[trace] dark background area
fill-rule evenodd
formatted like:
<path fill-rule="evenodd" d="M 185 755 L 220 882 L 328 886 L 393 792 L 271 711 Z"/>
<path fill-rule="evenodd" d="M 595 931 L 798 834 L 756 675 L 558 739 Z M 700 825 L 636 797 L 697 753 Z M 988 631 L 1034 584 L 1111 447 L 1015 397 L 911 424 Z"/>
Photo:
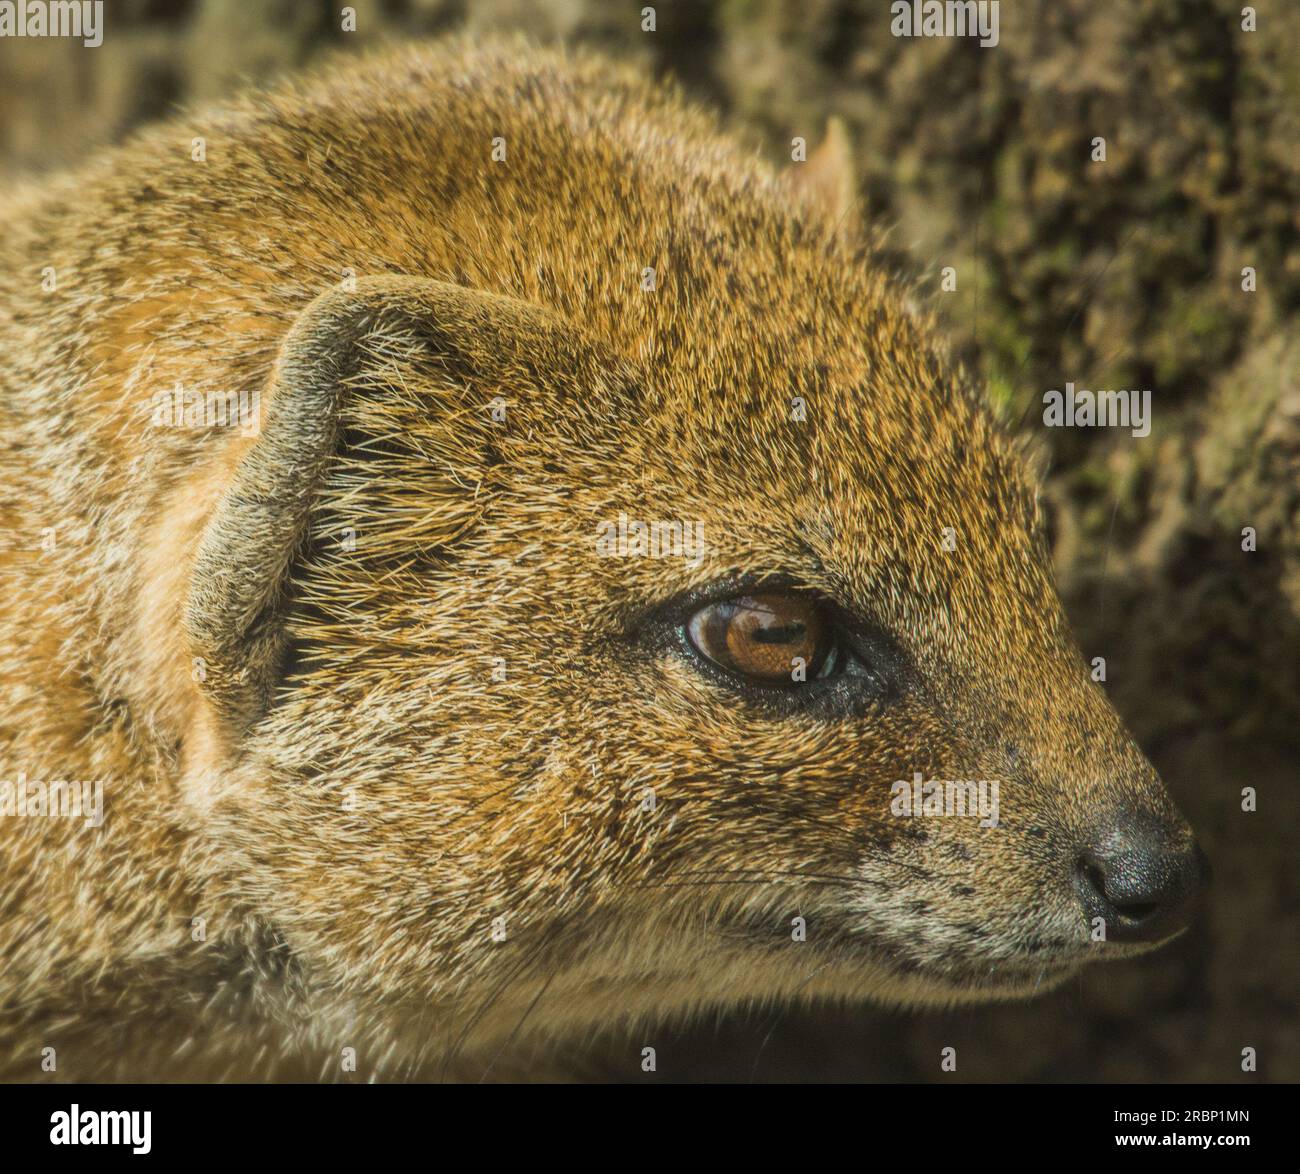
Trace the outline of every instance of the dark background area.
<path fill-rule="evenodd" d="M 1044 457 L 1058 576 L 1087 655 L 1106 657 L 1110 692 L 1201 837 L 1215 872 L 1201 924 L 1172 947 L 1140 961 L 1097 969 L 1035 1003 L 920 1013 L 833 1008 L 753 1012 L 611 1036 L 590 1051 L 590 1074 L 641 1080 L 639 1047 L 656 1046 L 660 1079 L 1235 1081 L 1299 1079 L 1300 872 L 1296 865 L 1300 807 L 1300 350 L 1300 6 L 1280 0 L 1256 4 L 1257 32 L 1241 30 L 1241 4 L 1209 0 L 1016 0 L 1001 5 L 1000 45 L 982 50 L 972 39 L 894 39 L 886 0 L 671 0 L 656 5 L 658 31 L 641 32 L 641 4 L 612 0 L 358 0 L 356 34 L 340 32 L 339 4 L 277 0 L 109 0 L 102 48 L 57 41 L 0 41 L 0 180 L 35 180 L 159 117 L 338 53 L 466 29 L 593 45 L 678 79 L 775 163 L 785 161 L 793 135 L 819 142 L 830 115 L 843 119 L 854 146 L 862 218 L 890 228 L 885 263 L 916 282 L 917 299 L 939 311 L 961 356 L 1009 424 L 1027 431 Z M 1145 440 L 1120 429 L 1044 429 L 1041 393 L 1071 380 L 1089 388 L 1152 387 L 1154 427 Z M 958 1073 L 940 1074 L 939 1050 L 957 1048 Z M 1258 1050 L 1258 1075 L 1241 1073 L 1242 1048 Z M 1241 789 L 1257 788 L 1259 813 L 1241 812 Z M 940 292 L 942 267 L 957 268 L 958 290 Z M 1241 551 L 1243 526 L 1258 530 L 1258 552 Z M 1256 268 L 1257 292 L 1242 292 L 1242 267 Z M 1093 137 L 1106 138 L 1107 162 L 1090 160 Z"/>

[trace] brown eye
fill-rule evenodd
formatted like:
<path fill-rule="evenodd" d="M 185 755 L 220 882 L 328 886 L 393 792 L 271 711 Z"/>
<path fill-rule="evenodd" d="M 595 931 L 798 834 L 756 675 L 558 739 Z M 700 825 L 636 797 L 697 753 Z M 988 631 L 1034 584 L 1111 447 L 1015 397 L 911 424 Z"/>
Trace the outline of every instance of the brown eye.
<path fill-rule="evenodd" d="M 834 632 L 815 600 L 787 593 L 762 593 L 709 604 L 693 615 L 686 630 L 695 648 L 718 665 L 737 674 L 765 684 L 790 684 L 827 675 L 835 660 Z M 804 673 L 795 675 L 801 661 Z"/>

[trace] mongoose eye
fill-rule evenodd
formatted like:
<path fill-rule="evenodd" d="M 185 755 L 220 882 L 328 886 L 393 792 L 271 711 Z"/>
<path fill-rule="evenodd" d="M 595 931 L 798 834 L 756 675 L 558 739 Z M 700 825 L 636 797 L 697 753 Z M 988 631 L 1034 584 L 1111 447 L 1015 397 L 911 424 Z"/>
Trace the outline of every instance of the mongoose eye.
<path fill-rule="evenodd" d="M 687 623 L 687 635 L 696 650 L 720 667 L 753 681 L 770 685 L 794 684 L 832 676 L 842 669 L 844 661 L 834 626 L 816 600 L 795 594 L 771 592 L 748 595 L 711 603 L 697 611 Z"/>

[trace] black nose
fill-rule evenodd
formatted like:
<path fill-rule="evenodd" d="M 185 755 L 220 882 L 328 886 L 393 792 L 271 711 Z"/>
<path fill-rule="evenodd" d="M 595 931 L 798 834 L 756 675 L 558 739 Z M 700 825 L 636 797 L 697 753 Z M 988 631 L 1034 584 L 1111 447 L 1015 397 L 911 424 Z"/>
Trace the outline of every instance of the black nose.
<path fill-rule="evenodd" d="M 1130 814 L 1111 822 L 1080 855 L 1077 864 L 1078 891 L 1088 918 L 1104 918 L 1106 940 L 1124 942 L 1154 942 L 1169 936 L 1189 924 L 1198 891 L 1206 874 L 1204 855 L 1191 839 L 1146 816 Z"/>

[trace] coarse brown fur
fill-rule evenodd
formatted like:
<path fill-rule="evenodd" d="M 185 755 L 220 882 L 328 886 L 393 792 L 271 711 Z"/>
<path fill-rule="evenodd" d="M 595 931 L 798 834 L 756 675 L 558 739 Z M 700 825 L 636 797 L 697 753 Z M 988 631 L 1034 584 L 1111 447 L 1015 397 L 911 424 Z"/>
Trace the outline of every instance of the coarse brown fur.
<path fill-rule="evenodd" d="M 42 1048 L 56 1049 L 55 1078 L 340 1076 L 342 1049 L 355 1048 L 360 1076 L 530 1070 L 528 1057 L 601 1028 L 714 1006 L 812 997 L 913 1003 L 1020 997 L 1124 946 L 1094 945 L 1069 885 L 1079 840 L 1106 811 L 1138 809 L 1187 830 L 1078 653 L 1054 591 L 1030 478 L 865 244 L 666 88 L 592 57 L 456 43 L 372 61 L 161 126 L 0 208 L 0 778 L 102 780 L 104 826 L 67 818 L 0 818 L 0 1068 L 10 1079 L 43 1079 Z M 824 594 L 880 633 L 902 684 L 889 700 L 793 712 L 740 696 L 666 637 L 660 609 L 696 590 L 768 578 Z M 890 783 L 924 777 L 1002 779 L 1002 824 L 891 818 Z M 597 558 L 596 527 L 619 516 L 703 521 L 706 558 Z M 259 390 L 261 431 L 158 425 L 154 397 L 177 386 L 197 393 Z"/>

